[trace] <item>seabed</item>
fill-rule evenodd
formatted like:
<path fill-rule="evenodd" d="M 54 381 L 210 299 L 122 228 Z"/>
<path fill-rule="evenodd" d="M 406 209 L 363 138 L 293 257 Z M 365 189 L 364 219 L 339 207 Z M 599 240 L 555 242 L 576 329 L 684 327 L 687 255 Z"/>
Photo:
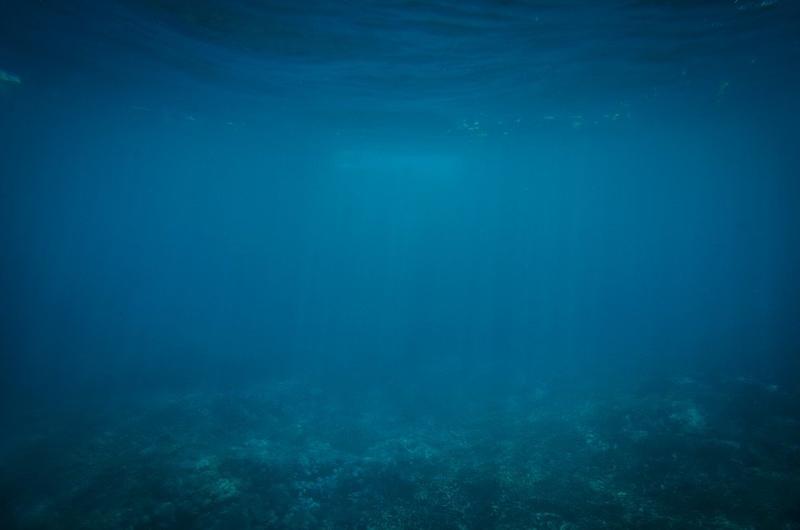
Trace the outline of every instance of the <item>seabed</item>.
<path fill-rule="evenodd" d="M 599 528 L 800 529 L 800 418 L 797 391 L 747 379 L 704 381 L 682 378 L 648 381 L 631 390 L 577 392 L 564 386 L 538 384 L 488 397 L 486 393 L 407 388 L 402 393 L 338 394 L 300 382 L 269 383 L 234 392 L 141 394 L 142 398 L 109 403 L 104 410 L 87 410 L 76 402 L 55 413 L 28 415 L 27 426 L 6 441 L 0 469 L 3 529 L 139 529 L 164 528 L 243 529 L 269 528 L 304 529 L 590 529 Z"/>

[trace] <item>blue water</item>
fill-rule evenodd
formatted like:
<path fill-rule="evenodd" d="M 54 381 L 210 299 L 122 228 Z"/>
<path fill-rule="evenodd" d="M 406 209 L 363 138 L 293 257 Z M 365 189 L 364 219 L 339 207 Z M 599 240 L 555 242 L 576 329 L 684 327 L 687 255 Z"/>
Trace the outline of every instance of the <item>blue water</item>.
<path fill-rule="evenodd" d="M 800 5 L 790 0 L 420 1 L 115 0 L 5 1 L 0 6 L 0 524 L 4 528 L 449 528 L 458 529 L 711 528 L 800 529 L 800 134 Z"/>

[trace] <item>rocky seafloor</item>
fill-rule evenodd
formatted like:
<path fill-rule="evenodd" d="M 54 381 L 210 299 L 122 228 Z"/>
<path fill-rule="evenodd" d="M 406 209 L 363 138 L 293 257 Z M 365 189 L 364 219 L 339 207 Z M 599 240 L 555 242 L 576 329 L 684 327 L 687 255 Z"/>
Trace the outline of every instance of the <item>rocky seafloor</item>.
<path fill-rule="evenodd" d="M 800 409 L 797 390 L 742 378 L 705 382 L 687 378 L 669 378 L 626 390 L 577 393 L 542 383 L 515 392 L 432 395 L 410 391 L 401 399 L 389 400 L 390 390 L 356 392 L 344 398 L 307 384 L 284 382 L 222 392 L 147 393 L 91 410 L 76 403 L 6 426 L 0 462 L 0 527 L 8 529 L 260 529 L 402 529 L 411 528 L 576 530 L 597 528 L 800 529 Z"/>

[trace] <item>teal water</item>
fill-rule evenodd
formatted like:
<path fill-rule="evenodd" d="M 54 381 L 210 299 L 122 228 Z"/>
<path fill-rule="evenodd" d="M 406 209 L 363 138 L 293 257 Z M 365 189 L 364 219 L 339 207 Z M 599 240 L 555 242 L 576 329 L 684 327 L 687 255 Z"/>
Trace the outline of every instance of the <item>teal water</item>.
<path fill-rule="evenodd" d="M 283 2 L 260 0 L 11 1 L 0 4 L 0 523 L 3 528 L 445 528 L 462 529 L 725 528 L 800 529 L 800 280 L 800 152 L 796 120 L 800 113 L 800 6 L 788 0 L 467 1 Z"/>

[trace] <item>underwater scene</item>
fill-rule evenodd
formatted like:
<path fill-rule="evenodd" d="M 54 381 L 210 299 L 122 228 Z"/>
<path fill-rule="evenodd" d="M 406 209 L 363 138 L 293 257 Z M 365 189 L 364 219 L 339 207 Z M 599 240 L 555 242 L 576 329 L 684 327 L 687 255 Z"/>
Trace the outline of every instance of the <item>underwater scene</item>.
<path fill-rule="evenodd" d="M 616 529 L 800 530 L 800 1 L 781 0 L 1 0 L 0 5 L 0 527 L 4 530 L 287 529 L 611 530 Z"/>

